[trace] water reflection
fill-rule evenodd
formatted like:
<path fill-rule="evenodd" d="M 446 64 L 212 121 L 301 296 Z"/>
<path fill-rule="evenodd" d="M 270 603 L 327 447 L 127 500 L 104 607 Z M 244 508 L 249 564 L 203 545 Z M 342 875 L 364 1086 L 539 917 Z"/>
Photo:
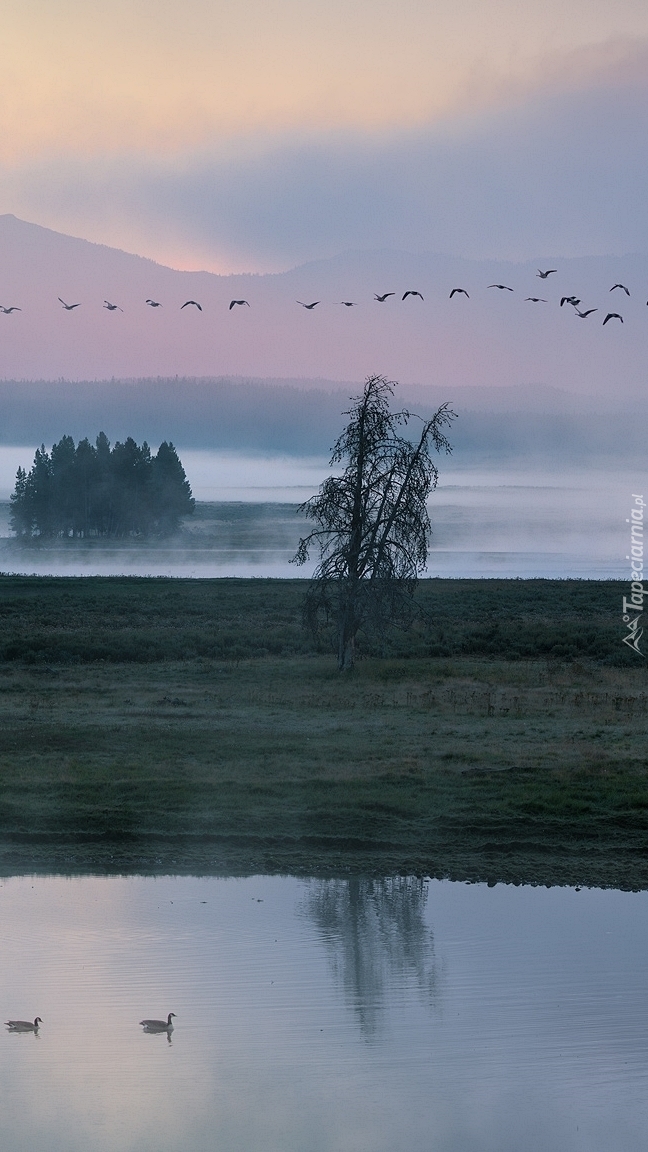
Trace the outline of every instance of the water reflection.
<path fill-rule="evenodd" d="M 173 1041 L 172 1035 L 173 1029 L 161 1028 L 162 1029 L 154 1028 L 149 1028 L 145 1027 L 143 1031 L 144 1034 L 155 1035 L 166 1035 L 167 1041 L 169 1045 L 172 1045 Z"/>
<path fill-rule="evenodd" d="M 2 1152 L 244 1152 L 396 1152 L 634 1152 L 644 1146 L 648 1120 L 648 893 L 468 885 L 414 879 L 303 881 L 288 877 L 215 878 L 169 877 L 64 878 L 29 876 L 0 883 L 0 1021 L 43 1011 L 39 1043 L 16 1041 L 0 1030 L 0 1123 Z M 144 1034 L 140 1019 L 162 1018 L 170 1007 L 178 1012 L 173 1043 Z"/>
<path fill-rule="evenodd" d="M 413 876 L 381 879 L 363 878 L 317 880 L 310 882 L 303 906 L 319 930 L 336 980 L 342 984 L 347 1001 L 356 1013 L 363 1036 L 369 1041 L 378 1034 L 387 989 L 396 982 L 414 984 L 425 1002 L 433 1004 L 438 984 L 432 931 L 425 922 L 424 915 L 428 894 L 428 881 Z"/>

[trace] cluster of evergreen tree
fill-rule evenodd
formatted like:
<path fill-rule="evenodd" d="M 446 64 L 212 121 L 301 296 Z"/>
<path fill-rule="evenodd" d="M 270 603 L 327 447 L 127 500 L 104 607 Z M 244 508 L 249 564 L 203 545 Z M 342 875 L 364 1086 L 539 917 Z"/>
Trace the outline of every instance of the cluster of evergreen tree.
<path fill-rule="evenodd" d="M 193 512 L 195 503 L 180 460 L 172 443 L 163 442 L 154 456 L 146 442 L 139 446 L 131 437 L 112 446 L 104 433 L 100 433 L 94 446 L 86 438 L 76 445 L 72 437 L 64 436 L 48 455 L 43 444 L 36 452 L 31 470 L 18 469 L 15 488 L 11 498 L 11 528 L 19 538 L 93 537 L 167 536 L 177 531 L 183 517 Z"/>

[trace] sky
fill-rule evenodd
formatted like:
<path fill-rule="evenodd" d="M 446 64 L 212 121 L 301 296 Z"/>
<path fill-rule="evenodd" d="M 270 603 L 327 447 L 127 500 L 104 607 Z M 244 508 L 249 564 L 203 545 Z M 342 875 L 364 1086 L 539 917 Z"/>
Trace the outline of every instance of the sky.
<path fill-rule="evenodd" d="M 442 0 L 201 0 L 22 0 L 21 4 L 0 3 L 0 210 L 69 233 L 145 255 L 178 268 L 218 271 L 278 271 L 351 248 L 397 248 L 479 258 L 529 259 L 542 253 L 571 256 L 648 252 L 648 222 L 643 207 L 648 150 L 648 4 L 643 0 Z"/>

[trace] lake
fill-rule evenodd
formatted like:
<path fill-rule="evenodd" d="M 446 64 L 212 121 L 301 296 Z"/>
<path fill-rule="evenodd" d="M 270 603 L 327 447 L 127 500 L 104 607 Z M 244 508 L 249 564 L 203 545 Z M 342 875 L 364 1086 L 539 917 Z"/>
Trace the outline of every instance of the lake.
<path fill-rule="evenodd" d="M 427 576 L 621 579 L 627 575 L 628 524 L 632 492 L 645 492 L 645 474 L 627 468 L 552 468 L 540 473 L 519 461 L 505 465 L 495 459 L 475 467 L 460 466 L 456 461 L 440 461 L 441 480 L 429 503 L 433 531 Z M 199 506 L 194 522 L 188 522 L 180 536 L 159 546 L 144 543 L 94 541 L 82 546 L 72 541 L 60 548 L 18 551 L 8 538 L 8 497 L 18 465 L 30 467 L 34 449 L 0 447 L 0 541 L 0 571 L 50 575 L 134 575 L 286 577 L 311 576 L 312 565 L 297 570 L 289 561 L 308 525 L 297 513 L 297 505 L 315 493 L 328 472 L 327 460 L 317 457 L 273 457 L 212 451 L 179 450 Z"/>
<path fill-rule="evenodd" d="M 32 876 L 0 880 L 3 938 L 0 965 L 1 1018 L 43 1016 L 40 1033 L 0 1035 L 1 1122 L 4 1152 L 250 1152 L 544 1152 L 634 1152 L 645 1144 L 648 1121 L 648 893 L 463 884 L 411 879 L 176 878 Z M 139 1019 L 176 1012 L 175 1031 L 145 1035 Z"/>

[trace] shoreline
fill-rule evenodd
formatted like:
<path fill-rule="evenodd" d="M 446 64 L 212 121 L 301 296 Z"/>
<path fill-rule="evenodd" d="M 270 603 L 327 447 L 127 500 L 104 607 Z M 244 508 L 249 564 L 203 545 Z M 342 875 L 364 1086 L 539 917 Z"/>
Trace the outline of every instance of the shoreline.
<path fill-rule="evenodd" d="M 432 851 L 404 854 L 376 847 L 372 850 L 260 841 L 246 845 L 220 842 L 209 845 L 190 845 L 186 837 L 178 837 L 178 843 L 162 836 L 154 843 L 103 843 L 83 841 L 55 844 L 0 839 L 0 876 L 181 876 L 247 877 L 257 875 L 289 875 L 304 878 L 331 878 L 407 876 L 472 884 L 612 889 L 622 891 L 648 891 L 648 856 L 644 847 L 621 855 L 613 846 L 600 845 L 588 851 L 585 845 L 574 844 L 559 855 L 537 847 L 535 852 L 460 849 L 436 856 Z"/>

